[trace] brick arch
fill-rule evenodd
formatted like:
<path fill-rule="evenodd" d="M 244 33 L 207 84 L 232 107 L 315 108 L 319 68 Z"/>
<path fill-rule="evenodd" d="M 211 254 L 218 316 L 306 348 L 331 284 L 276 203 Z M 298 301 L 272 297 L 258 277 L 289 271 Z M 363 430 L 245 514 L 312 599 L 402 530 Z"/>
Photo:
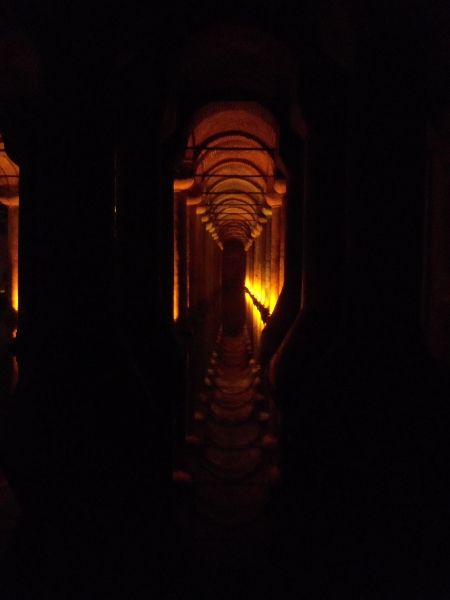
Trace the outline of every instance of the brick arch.
<path fill-rule="evenodd" d="M 265 194 L 272 191 L 275 171 L 275 161 L 278 150 L 279 136 L 279 127 L 275 118 L 266 108 L 255 102 L 222 101 L 209 103 L 198 110 L 191 120 L 189 137 L 184 160 L 186 166 L 190 165 L 207 219 L 205 223 L 209 231 L 213 231 L 219 244 L 231 239 L 238 239 L 245 247 L 252 241 L 263 216 L 262 210 L 265 206 Z"/>
<path fill-rule="evenodd" d="M 195 145 L 201 145 L 209 138 L 221 132 L 225 133 L 227 131 L 247 133 L 250 137 L 254 136 L 256 131 L 258 140 L 268 147 L 273 147 L 277 142 L 279 126 L 277 122 L 271 113 L 257 102 L 248 102 L 224 101 L 210 103 L 199 110 L 195 115 L 191 122 L 190 128 L 193 133 Z"/>

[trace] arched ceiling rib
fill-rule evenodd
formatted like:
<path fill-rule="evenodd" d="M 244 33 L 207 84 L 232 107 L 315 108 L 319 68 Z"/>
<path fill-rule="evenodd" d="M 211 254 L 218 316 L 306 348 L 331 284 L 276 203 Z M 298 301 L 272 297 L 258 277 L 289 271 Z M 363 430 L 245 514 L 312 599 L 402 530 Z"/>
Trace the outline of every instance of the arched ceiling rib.
<path fill-rule="evenodd" d="M 197 113 L 192 121 L 188 143 L 183 161 L 184 167 L 189 169 L 192 174 L 194 181 L 191 194 L 202 199 L 196 209 L 207 229 L 219 243 L 231 239 L 238 239 L 247 247 L 261 231 L 267 210 L 266 195 L 274 193 L 275 175 L 275 162 L 277 153 L 279 132 L 277 123 L 271 114 L 260 105 L 254 102 L 215 102 L 205 106 Z"/>
<path fill-rule="evenodd" d="M 232 101 L 216 102 L 207 105 L 198 112 L 192 121 L 191 130 L 195 144 L 201 146 L 206 140 L 224 132 L 241 132 L 245 135 L 257 137 L 259 141 L 268 147 L 275 147 L 278 140 L 278 126 L 272 115 L 260 105 L 254 102 Z"/>

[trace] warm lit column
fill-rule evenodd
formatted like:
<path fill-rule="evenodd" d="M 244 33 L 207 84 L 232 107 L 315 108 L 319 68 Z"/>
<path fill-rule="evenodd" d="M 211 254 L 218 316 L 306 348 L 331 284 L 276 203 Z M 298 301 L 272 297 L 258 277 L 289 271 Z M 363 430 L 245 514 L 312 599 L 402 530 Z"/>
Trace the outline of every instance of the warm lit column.
<path fill-rule="evenodd" d="M 281 290 L 278 300 L 270 318 L 262 333 L 261 340 L 261 364 L 264 368 L 281 344 L 297 316 L 300 306 L 303 246 L 302 241 L 303 234 L 302 227 L 304 191 L 304 142 L 297 135 L 287 131 L 285 140 L 279 149 L 288 172 L 287 180 L 280 191 L 286 190 L 285 199 L 285 205 L 280 206 L 280 276 L 279 283 Z M 283 216 L 284 208 L 286 212 L 285 219 Z M 278 192 L 274 193 L 279 196 Z"/>
<path fill-rule="evenodd" d="M 204 225 L 201 219 L 206 207 L 198 206 L 195 208 L 196 216 L 196 227 L 197 245 L 198 251 L 196 260 L 198 267 L 196 278 L 198 293 L 198 301 L 203 302 L 207 300 L 206 277 L 206 270 L 207 266 L 206 261 L 206 251 L 207 235 L 204 228 Z"/>
<path fill-rule="evenodd" d="M 253 261 L 254 243 L 248 242 L 247 245 L 247 260 L 246 281 L 246 286 L 250 289 L 252 289 L 253 283 Z M 253 333 L 253 316 L 252 303 L 249 296 L 246 294 L 247 308 L 247 312 L 248 332 L 250 339 L 252 339 Z"/>
<path fill-rule="evenodd" d="M 274 308 L 280 292 L 281 266 L 280 257 L 281 222 L 282 196 L 276 194 L 272 194 L 265 199 L 272 209 L 271 224 L 271 268 L 270 291 L 270 312 L 272 312 Z"/>
<path fill-rule="evenodd" d="M 187 318 L 188 302 L 188 239 L 187 216 L 187 195 L 186 190 L 194 183 L 192 178 L 186 179 L 178 179 L 174 180 L 174 204 L 173 215 L 174 225 L 173 229 L 174 233 L 174 262 L 173 269 L 174 273 L 173 312 L 174 321 Z"/>
<path fill-rule="evenodd" d="M 18 239 L 19 231 L 19 207 L 17 202 L 17 205 L 8 205 L 8 245 L 11 269 L 11 306 L 18 312 L 19 302 L 18 277 L 19 273 Z"/>
<path fill-rule="evenodd" d="M 10 305 L 16 311 L 18 311 L 19 299 L 18 283 L 19 271 L 18 243 L 19 227 L 19 202 L 17 196 L 13 198 L 0 198 L 0 201 L 8 206 L 7 210 L 8 218 L 8 249 L 10 272 Z"/>
<path fill-rule="evenodd" d="M 178 322 L 179 314 L 179 261 L 178 232 L 179 227 L 178 222 L 178 200 L 176 192 L 174 195 L 173 212 L 173 283 L 173 320 Z"/>
<path fill-rule="evenodd" d="M 262 258 L 262 248 L 261 237 L 259 236 L 255 239 L 254 246 L 254 279 L 253 286 L 254 292 L 258 300 L 261 301 L 262 299 L 261 290 L 261 286 L 262 264 L 261 266 Z"/>
<path fill-rule="evenodd" d="M 265 258 L 263 248 L 264 241 L 262 235 L 258 235 L 254 242 L 255 248 L 254 260 L 255 280 L 255 294 L 258 300 L 262 303 L 264 302 L 263 291 L 263 286 L 262 279 L 264 270 L 263 265 L 263 259 Z M 257 356 L 259 352 L 259 342 L 261 330 L 261 325 L 260 314 L 258 310 L 254 310 L 254 322 L 255 324 L 253 334 L 253 351 Z"/>
<path fill-rule="evenodd" d="M 197 277 L 202 269 L 200 262 L 203 256 L 201 249 L 201 240 L 200 235 L 205 235 L 204 227 L 200 222 L 196 212 L 197 206 L 201 200 L 201 196 L 194 196 L 188 192 L 186 199 L 187 223 L 186 258 L 187 262 L 187 302 L 188 306 L 187 315 L 189 322 L 188 331 L 193 332 L 187 344 L 187 379 L 186 384 L 187 388 L 185 414 L 185 435 L 190 435 L 194 433 L 194 419 L 197 395 L 204 377 L 205 355 L 205 344 L 203 338 L 198 335 L 197 328 L 200 322 L 198 313 L 199 298 L 200 294 Z"/>
<path fill-rule="evenodd" d="M 8 156 L 5 151 L 4 144 L 0 135 L 0 202 L 8 207 L 8 248 L 10 269 L 11 273 L 10 278 L 10 304 L 17 312 L 18 308 L 18 243 L 19 221 L 19 168 Z"/>
<path fill-rule="evenodd" d="M 264 227 L 265 243 L 265 306 L 270 309 L 271 285 L 271 222 L 270 224 L 266 218 Z"/>
<path fill-rule="evenodd" d="M 316 121 L 314 130 L 310 130 L 306 145 L 305 170 L 305 193 L 303 217 L 303 249 L 301 309 L 272 365 L 272 373 L 280 406 L 285 403 L 284 410 L 297 410 L 298 405 L 304 405 L 306 390 L 315 376 L 317 367 L 326 352 L 339 320 L 342 304 L 342 297 L 344 250 L 345 156 L 345 137 L 339 126 L 339 114 L 345 114 L 345 105 L 335 101 L 332 108 L 336 113 L 336 118 L 323 118 L 322 122 Z M 337 101 L 338 90 L 334 95 Z"/>
<path fill-rule="evenodd" d="M 8 206 L 7 211 L 7 226 L 8 252 L 10 275 L 10 289 L 9 306 L 13 308 L 16 313 L 18 312 L 19 302 L 18 281 L 19 273 L 18 264 L 19 266 L 18 247 L 19 219 L 19 207 L 18 196 L 14 196 L 6 199 L 0 197 L 0 201 Z M 18 365 L 15 357 L 12 358 L 12 369 L 11 390 L 16 386 L 18 374 Z M 16 336 L 16 323 L 14 319 L 11 324 L 12 330 L 10 330 L 11 336 Z"/>
<path fill-rule="evenodd" d="M 280 246 L 279 274 L 279 283 L 278 294 L 280 294 L 283 288 L 285 277 L 285 245 L 286 237 L 285 239 L 286 223 L 286 209 L 284 201 L 283 202 L 279 209 L 279 214 Z"/>
<path fill-rule="evenodd" d="M 188 272 L 187 276 L 188 282 L 188 305 L 190 309 L 195 307 L 197 303 L 197 294 L 196 275 L 198 268 L 198 245 L 196 226 L 197 216 L 195 212 L 195 206 L 189 205 L 189 201 L 187 204 L 187 222 L 188 226 L 187 245 L 187 252 Z"/>
<path fill-rule="evenodd" d="M 266 229 L 264 226 L 259 236 L 261 249 L 260 259 L 261 267 L 261 302 L 264 306 L 268 304 L 268 299 L 266 293 L 266 274 L 267 270 L 266 266 L 267 240 Z"/>
<path fill-rule="evenodd" d="M 247 251 L 247 275 L 249 287 L 254 290 L 254 240 Z"/>

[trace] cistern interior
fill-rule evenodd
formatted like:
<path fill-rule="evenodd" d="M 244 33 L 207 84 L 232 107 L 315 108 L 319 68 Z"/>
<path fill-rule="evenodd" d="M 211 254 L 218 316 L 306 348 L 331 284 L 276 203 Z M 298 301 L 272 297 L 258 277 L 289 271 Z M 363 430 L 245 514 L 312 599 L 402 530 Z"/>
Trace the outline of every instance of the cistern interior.
<path fill-rule="evenodd" d="M 279 127 L 273 115 L 258 103 L 247 101 L 223 101 L 210 103 L 198 110 L 191 121 L 184 156 L 177 165 L 174 183 L 174 325 L 186 347 L 187 365 L 186 404 L 182 406 L 185 438 L 176 443 L 174 461 L 174 517 L 185 534 L 202 535 L 208 540 L 210 555 L 205 565 L 222 580 L 226 569 L 218 569 L 219 546 L 246 544 L 254 545 L 259 538 L 248 534 L 251 526 L 265 542 L 267 537 L 267 514 L 271 487 L 279 477 L 276 455 L 277 433 L 277 410 L 262 380 L 258 360 L 262 330 L 276 304 L 284 278 L 285 218 L 286 171 L 279 155 Z M 241 568 L 252 569 L 240 549 Z M 232 550 L 225 562 L 234 571 L 239 561 L 230 561 Z M 219 531 L 229 527 L 228 537 Z"/>
<path fill-rule="evenodd" d="M 447 600 L 450 596 L 450 504 L 448 479 L 450 410 L 450 22 L 446 2 L 358 0 L 230 0 L 152 3 L 118 0 L 107 9 L 99 0 L 0 1 L 0 598 L 7 600 L 180 600 L 188 597 L 203 600 Z"/>

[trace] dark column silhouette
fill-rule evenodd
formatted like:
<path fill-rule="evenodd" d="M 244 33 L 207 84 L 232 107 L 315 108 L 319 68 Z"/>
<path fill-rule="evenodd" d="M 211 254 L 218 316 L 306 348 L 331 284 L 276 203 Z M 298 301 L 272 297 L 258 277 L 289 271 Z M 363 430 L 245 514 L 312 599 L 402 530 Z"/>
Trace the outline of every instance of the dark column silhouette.
<path fill-rule="evenodd" d="M 291 131 L 285 131 L 280 140 L 280 151 L 288 171 L 285 204 L 285 229 L 284 284 L 270 320 L 264 329 L 261 338 L 260 358 L 263 369 L 280 345 L 296 318 L 300 308 L 302 273 L 302 259 L 303 251 L 301 222 L 302 222 L 304 194 L 304 144 L 297 134 Z"/>

